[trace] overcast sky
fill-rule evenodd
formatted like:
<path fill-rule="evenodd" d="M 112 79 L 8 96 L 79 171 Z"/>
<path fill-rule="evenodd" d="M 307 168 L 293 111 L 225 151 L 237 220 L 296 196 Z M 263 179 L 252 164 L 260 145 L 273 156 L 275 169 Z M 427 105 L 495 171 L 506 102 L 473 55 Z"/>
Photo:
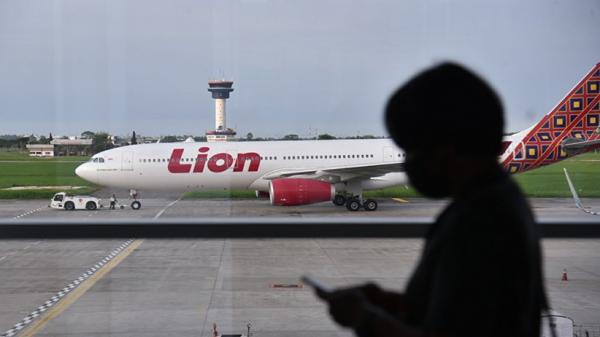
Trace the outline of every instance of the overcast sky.
<path fill-rule="evenodd" d="M 294 133 L 306 136 L 325 132 L 337 135 L 371 134 L 385 135 L 382 119 L 382 110 L 390 93 L 418 70 L 443 60 L 456 60 L 474 69 L 487 78 L 500 93 L 507 113 L 507 132 L 527 128 L 550 110 L 600 58 L 600 0 L 405 1 L 391 0 L 372 1 L 322 0 L 308 1 L 276 0 L 160 1 L 86 0 L 0 0 L 0 134 L 29 133 L 78 134 L 85 130 L 127 134 L 134 130 L 143 135 L 189 134 L 200 135 L 214 127 L 214 103 L 206 89 L 209 78 L 234 79 L 234 90 L 227 104 L 228 126 L 236 128 L 239 135 L 276 136 Z"/>

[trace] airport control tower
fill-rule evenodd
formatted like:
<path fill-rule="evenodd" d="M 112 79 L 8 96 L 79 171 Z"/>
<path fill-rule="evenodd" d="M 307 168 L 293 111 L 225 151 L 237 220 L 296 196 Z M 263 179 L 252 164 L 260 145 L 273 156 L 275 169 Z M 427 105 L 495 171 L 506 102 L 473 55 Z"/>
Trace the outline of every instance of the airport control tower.
<path fill-rule="evenodd" d="M 226 127 L 226 101 L 229 97 L 231 92 L 235 89 L 232 89 L 233 81 L 223 80 L 211 80 L 208 82 L 209 86 L 208 91 L 212 93 L 212 98 L 215 99 L 215 130 L 207 131 L 206 133 L 207 141 L 211 142 L 232 140 L 236 134 L 234 130 Z"/>

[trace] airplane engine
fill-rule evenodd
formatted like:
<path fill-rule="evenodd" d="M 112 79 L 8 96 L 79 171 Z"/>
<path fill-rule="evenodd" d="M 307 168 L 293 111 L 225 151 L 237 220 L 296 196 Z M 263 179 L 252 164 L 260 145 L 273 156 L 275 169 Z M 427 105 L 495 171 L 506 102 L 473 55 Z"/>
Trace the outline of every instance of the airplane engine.
<path fill-rule="evenodd" d="M 270 186 L 270 200 L 272 205 L 287 206 L 304 205 L 332 200 L 335 195 L 335 187 L 331 184 L 327 182 L 312 179 L 292 178 L 288 178 L 286 179 L 276 179 L 271 181 Z"/>
<path fill-rule="evenodd" d="M 270 195 L 269 192 L 261 191 L 256 190 L 255 193 L 257 198 L 262 199 L 268 199 Z"/>

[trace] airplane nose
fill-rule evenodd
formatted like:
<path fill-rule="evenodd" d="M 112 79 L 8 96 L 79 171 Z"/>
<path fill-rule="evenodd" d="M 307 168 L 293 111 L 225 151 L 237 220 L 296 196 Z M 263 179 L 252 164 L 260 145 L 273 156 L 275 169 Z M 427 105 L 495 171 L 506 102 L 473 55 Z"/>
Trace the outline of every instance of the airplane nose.
<path fill-rule="evenodd" d="M 84 163 L 80 165 L 75 169 L 75 174 L 81 178 L 90 182 L 94 183 L 91 169 L 87 163 Z"/>
<path fill-rule="evenodd" d="M 82 175 L 84 168 L 82 167 L 86 164 L 82 164 L 78 166 L 75 170 L 75 174 L 80 177 L 83 178 Z"/>

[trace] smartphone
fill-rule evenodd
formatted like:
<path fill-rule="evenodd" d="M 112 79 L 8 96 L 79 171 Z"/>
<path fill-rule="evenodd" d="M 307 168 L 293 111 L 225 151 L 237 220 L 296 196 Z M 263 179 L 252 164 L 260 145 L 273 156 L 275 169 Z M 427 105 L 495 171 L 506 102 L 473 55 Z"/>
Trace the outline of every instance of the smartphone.
<path fill-rule="evenodd" d="M 306 275 L 305 275 L 301 277 L 301 281 L 305 284 L 306 284 L 312 287 L 316 290 L 318 296 L 324 299 L 326 299 L 327 296 L 333 292 L 333 288 L 314 278 Z"/>

